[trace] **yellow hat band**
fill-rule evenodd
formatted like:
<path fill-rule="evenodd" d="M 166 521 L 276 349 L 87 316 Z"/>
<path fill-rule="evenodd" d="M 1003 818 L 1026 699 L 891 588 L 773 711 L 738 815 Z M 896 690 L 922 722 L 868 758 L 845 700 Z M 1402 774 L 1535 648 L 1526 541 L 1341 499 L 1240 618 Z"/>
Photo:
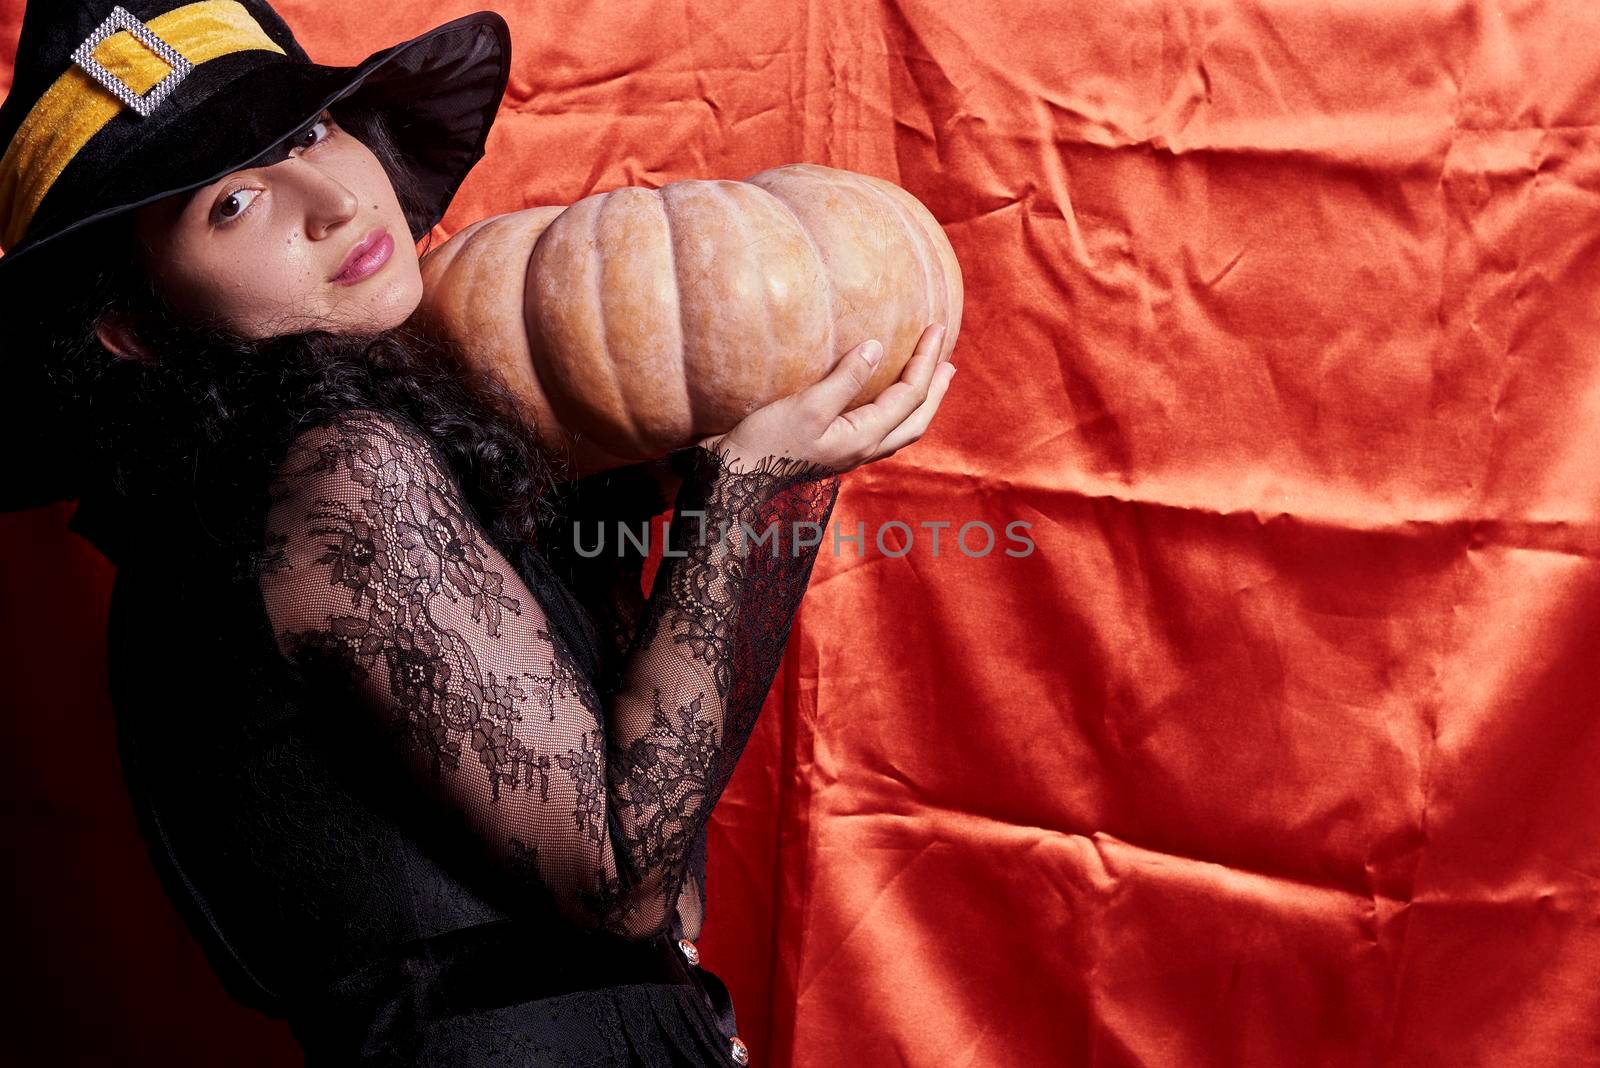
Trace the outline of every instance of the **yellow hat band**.
<path fill-rule="evenodd" d="M 115 93 L 77 65 L 70 66 L 44 93 L 23 120 L 0 162 L 0 244 L 9 249 L 20 243 L 33 216 L 51 187 L 74 157 L 106 124 L 129 107 L 118 95 L 143 96 L 176 72 L 174 66 L 127 30 L 118 30 L 92 49 L 92 58 L 123 86 Z M 204 0 L 171 10 L 144 23 L 146 28 L 193 66 L 227 55 L 248 50 L 266 50 L 285 54 L 237 0 Z"/>

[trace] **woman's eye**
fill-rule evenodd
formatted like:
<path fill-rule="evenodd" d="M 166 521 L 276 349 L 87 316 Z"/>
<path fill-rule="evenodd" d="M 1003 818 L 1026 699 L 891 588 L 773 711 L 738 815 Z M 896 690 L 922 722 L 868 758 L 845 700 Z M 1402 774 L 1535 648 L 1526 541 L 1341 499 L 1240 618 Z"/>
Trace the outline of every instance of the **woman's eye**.
<path fill-rule="evenodd" d="M 259 194 L 260 190 L 246 188 L 237 190 L 217 202 L 215 214 L 218 221 L 226 222 L 236 218 L 244 212 Z"/>
<path fill-rule="evenodd" d="M 325 139 L 329 134 L 329 123 L 325 120 L 319 120 L 295 136 L 292 140 L 292 147 L 300 149 L 310 148 Z"/>

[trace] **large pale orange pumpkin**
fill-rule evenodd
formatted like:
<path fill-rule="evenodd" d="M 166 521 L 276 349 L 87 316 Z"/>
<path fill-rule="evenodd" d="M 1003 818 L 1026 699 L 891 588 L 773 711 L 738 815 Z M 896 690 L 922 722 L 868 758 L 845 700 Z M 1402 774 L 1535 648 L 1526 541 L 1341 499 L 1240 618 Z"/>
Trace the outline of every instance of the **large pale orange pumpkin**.
<path fill-rule="evenodd" d="M 744 181 L 683 181 L 654 190 L 629 187 L 588 197 L 567 208 L 542 207 L 494 217 L 469 226 L 424 258 L 424 321 L 459 343 L 468 362 L 500 372 L 547 445 L 570 455 L 580 474 L 656 457 L 732 426 L 749 411 L 821 378 L 843 352 L 871 337 L 883 342 L 886 358 L 855 401 L 868 401 L 899 376 L 925 324 L 946 323 L 945 351 L 956 344 L 963 301 L 962 276 L 948 241 L 931 213 L 906 191 L 873 176 L 799 163 L 767 170 Z"/>

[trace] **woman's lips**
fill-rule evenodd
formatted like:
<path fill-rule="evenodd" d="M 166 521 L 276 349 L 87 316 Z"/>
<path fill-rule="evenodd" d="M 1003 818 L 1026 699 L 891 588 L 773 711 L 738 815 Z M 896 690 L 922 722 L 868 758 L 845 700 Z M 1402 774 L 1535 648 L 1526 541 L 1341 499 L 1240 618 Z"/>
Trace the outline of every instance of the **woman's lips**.
<path fill-rule="evenodd" d="M 331 280 L 334 284 L 349 285 L 354 284 L 372 275 L 388 261 L 394 250 L 394 241 L 386 228 L 380 226 L 369 233 L 349 253 L 339 271 Z"/>

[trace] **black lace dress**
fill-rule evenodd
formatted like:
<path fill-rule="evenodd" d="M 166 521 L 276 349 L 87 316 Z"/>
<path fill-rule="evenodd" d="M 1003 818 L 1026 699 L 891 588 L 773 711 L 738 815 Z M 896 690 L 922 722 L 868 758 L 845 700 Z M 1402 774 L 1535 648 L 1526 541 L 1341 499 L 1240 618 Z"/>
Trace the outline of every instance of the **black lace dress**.
<path fill-rule="evenodd" d="M 123 533 L 109 635 L 113 691 L 128 781 L 159 871 L 234 996 L 291 1021 L 312 1065 L 723 1065 L 744 1063 L 726 986 L 694 957 L 705 902 L 705 824 L 741 754 L 775 673 L 839 484 L 823 471 L 779 462 L 737 471 L 722 454 L 698 447 L 676 454 L 683 472 L 665 555 L 648 599 L 613 593 L 602 615 L 615 623 L 597 658 L 575 651 L 572 584 L 538 561 L 514 566 L 491 546 L 428 439 L 397 420 L 353 411 L 298 437 L 273 482 L 262 552 L 230 577 L 198 570 L 185 546 L 204 536 L 176 516 Z M 79 529 L 100 534 L 92 512 Z"/>

